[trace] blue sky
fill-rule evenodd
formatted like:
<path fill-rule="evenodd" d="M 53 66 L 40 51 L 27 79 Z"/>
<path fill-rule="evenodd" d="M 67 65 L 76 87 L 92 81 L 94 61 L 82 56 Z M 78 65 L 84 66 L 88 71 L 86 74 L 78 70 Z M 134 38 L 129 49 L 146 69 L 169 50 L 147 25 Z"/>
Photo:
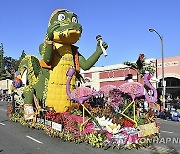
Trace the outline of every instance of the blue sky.
<path fill-rule="evenodd" d="M 157 33 L 151 33 L 147 30 L 154 27 L 164 38 L 164 57 L 180 56 L 180 1 L 178 0 L 102 0 L 45 0 L 1 0 L 0 7 L 0 41 L 4 46 L 5 56 L 11 56 L 18 59 L 23 49 L 28 54 L 34 55 L 41 58 L 38 51 L 39 45 L 43 42 L 47 28 L 49 17 L 54 10 L 58 8 L 65 8 L 71 10 L 79 16 L 79 22 L 83 27 L 83 32 L 80 40 L 76 44 L 79 48 L 80 53 L 87 59 L 95 50 L 96 46 L 96 35 L 101 34 L 104 41 L 108 42 L 109 48 L 107 49 L 108 55 L 105 59 L 103 55 L 96 64 L 96 66 L 104 66 L 122 63 L 125 61 L 135 61 L 137 58 L 139 53 L 145 53 L 147 58 L 161 58 L 161 43 Z"/>

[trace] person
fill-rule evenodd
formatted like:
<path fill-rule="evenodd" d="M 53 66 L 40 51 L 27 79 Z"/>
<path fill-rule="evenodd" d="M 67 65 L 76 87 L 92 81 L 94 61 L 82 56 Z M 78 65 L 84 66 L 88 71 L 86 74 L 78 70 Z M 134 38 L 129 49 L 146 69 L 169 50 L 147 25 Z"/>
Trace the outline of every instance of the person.
<path fill-rule="evenodd" d="M 165 120 L 170 120 L 171 119 L 171 115 L 169 109 L 167 107 L 165 110 Z"/>
<path fill-rule="evenodd" d="M 177 96 L 176 100 L 178 104 L 179 102 L 180 104 L 180 96 Z"/>
<path fill-rule="evenodd" d="M 157 117 L 159 117 L 159 112 L 155 107 L 154 112 Z"/>
<path fill-rule="evenodd" d="M 127 74 L 125 77 L 125 82 L 133 82 L 133 75 L 131 74 Z"/>

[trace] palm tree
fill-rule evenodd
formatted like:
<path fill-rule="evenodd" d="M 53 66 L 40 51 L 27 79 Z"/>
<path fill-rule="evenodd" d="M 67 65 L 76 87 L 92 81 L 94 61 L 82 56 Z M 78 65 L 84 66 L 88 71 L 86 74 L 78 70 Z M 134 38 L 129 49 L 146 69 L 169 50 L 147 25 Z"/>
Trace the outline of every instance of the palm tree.
<path fill-rule="evenodd" d="M 148 73 L 153 73 L 155 72 L 155 68 L 152 66 L 150 65 L 152 64 L 146 63 L 145 59 L 146 60 L 145 56 L 142 52 L 140 55 L 139 53 L 139 56 L 136 62 L 135 63 L 127 61 L 123 63 L 128 66 L 132 69 L 136 70 L 137 72 L 137 81 L 142 84 L 143 84 L 143 82 L 142 78 L 146 71 L 150 72 Z"/>

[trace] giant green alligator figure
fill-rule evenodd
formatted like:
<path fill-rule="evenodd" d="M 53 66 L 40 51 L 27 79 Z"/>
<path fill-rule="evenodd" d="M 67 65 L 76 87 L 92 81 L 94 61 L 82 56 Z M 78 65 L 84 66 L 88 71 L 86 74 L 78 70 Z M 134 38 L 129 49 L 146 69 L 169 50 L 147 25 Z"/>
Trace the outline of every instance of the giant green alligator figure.
<path fill-rule="evenodd" d="M 81 36 L 82 30 L 82 26 L 78 23 L 78 19 L 77 15 L 70 11 L 65 9 L 57 9 L 51 14 L 46 35 L 44 42 L 39 46 L 39 51 L 43 59 L 39 61 L 36 57 L 32 56 L 26 56 L 21 62 L 19 68 L 21 75 L 27 70 L 27 82 L 23 92 L 24 98 L 24 104 L 34 104 L 34 95 L 39 101 L 40 105 L 46 106 L 52 108 L 57 112 L 62 112 L 66 111 L 68 106 L 71 105 L 71 101 L 66 92 L 66 84 L 67 78 L 66 73 L 69 68 L 75 68 L 78 75 L 81 67 L 84 71 L 90 69 L 97 61 L 103 52 L 99 42 L 97 43 L 96 50 L 87 60 L 77 51 L 78 47 L 72 45 L 77 42 Z M 74 76 L 71 82 L 71 90 L 75 88 L 76 77 Z M 107 44 L 103 41 L 102 46 L 107 50 Z"/>

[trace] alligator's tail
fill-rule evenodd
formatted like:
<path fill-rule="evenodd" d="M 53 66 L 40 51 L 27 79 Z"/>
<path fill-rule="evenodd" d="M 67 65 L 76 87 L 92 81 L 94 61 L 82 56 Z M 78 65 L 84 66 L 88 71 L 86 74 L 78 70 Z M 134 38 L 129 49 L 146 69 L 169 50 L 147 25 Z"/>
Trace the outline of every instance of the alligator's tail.
<path fill-rule="evenodd" d="M 25 76 L 26 83 L 23 83 L 26 85 L 27 83 L 32 86 L 36 84 L 38 80 L 38 76 L 41 68 L 38 58 L 35 57 L 30 55 L 25 56 L 21 61 L 18 69 L 19 73 L 20 71 L 21 77 Z"/>

